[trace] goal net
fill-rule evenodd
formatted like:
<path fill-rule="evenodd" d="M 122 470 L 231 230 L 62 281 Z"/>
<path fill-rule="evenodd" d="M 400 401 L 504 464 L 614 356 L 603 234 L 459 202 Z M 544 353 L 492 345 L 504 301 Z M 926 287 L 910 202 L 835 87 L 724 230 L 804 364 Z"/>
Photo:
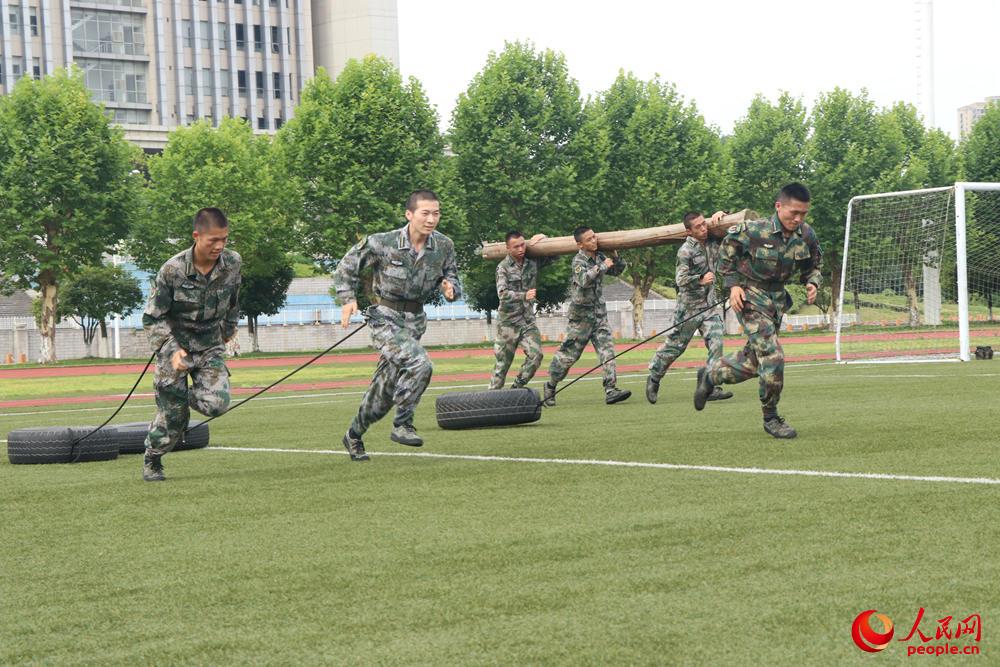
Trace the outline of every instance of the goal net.
<path fill-rule="evenodd" d="M 836 322 L 836 352 L 838 361 L 970 360 L 978 346 L 1000 347 L 1000 183 L 959 183 L 948 187 L 853 197 L 848 208 Z"/>

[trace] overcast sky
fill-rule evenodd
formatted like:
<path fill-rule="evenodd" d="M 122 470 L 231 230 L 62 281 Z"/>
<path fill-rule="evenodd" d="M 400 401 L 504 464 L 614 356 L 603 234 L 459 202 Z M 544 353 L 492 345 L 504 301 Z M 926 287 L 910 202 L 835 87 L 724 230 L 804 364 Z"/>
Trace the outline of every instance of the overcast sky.
<path fill-rule="evenodd" d="M 838 86 L 858 93 L 864 87 L 879 106 L 902 100 L 918 105 L 918 4 L 913 0 L 837 0 L 830 2 L 779 0 L 664 1 L 626 0 L 596 2 L 589 0 L 398 0 L 401 72 L 419 79 L 440 116 L 442 128 L 449 126 L 454 102 L 484 65 L 490 51 L 501 51 L 505 41 L 531 40 L 537 48 L 563 52 L 584 97 L 607 90 L 621 68 L 647 80 L 655 75 L 675 84 L 686 100 L 694 102 L 707 121 L 728 134 L 757 92 L 774 101 L 781 90 L 787 90 L 811 107 L 818 94 Z M 934 4 L 935 124 L 956 137 L 958 107 L 1000 94 L 1000 0 L 939 0 Z"/>

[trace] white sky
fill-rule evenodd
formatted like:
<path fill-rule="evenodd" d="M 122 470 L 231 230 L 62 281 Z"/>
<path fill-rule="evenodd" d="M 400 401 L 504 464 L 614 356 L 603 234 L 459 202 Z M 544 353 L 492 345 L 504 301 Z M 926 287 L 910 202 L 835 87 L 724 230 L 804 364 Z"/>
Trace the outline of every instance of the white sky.
<path fill-rule="evenodd" d="M 900 100 L 910 102 L 925 112 L 918 97 L 918 4 L 913 0 L 756 0 L 662 0 L 623 0 L 596 2 L 592 0 L 398 0 L 401 72 L 419 79 L 441 118 L 442 129 L 449 125 L 454 102 L 484 65 L 489 52 L 502 50 L 505 40 L 531 40 L 537 48 L 562 51 L 584 97 L 606 90 L 622 68 L 645 80 L 659 74 L 664 81 L 674 83 L 687 101 L 694 101 L 707 121 L 728 134 L 758 91 L 773 101 L 782 89 L 800 97 L 809 109 L 819 93 L 839 86 L 856 93 L 864 87 L 879 106 Z M 939 0 L 933 5 L 935 124 L 957 138 L 957 108 L 1000 93 L 1000 0 Z"/>

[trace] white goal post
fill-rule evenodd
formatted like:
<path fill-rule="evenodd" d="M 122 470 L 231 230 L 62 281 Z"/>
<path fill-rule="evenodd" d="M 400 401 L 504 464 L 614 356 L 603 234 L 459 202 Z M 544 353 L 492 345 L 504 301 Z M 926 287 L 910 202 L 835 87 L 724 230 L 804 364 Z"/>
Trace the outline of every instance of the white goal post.
<path fill-rule="evenodd" d="M 848 203 L 842 261 L 835 315 L 835 348 L 837 362 L 971 360 L 973 346 L 1000 345 L 1000 183 L 960 182 L 948 187 L 855 196 Z"/>

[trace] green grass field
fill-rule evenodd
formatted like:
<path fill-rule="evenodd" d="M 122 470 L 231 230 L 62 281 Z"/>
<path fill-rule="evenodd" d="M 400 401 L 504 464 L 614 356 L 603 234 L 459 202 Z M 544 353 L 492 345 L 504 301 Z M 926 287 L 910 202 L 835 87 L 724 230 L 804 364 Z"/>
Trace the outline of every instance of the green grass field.
<path fill-rule="evenodd" d="M 560 664 L 839 665 L 902 660 L 908 643 L 895 641 L 875 659 L 857 648 L 850 637 L 854 616 L 870 608 L 892 617 L 898 640 L 906 636 L 921 606 L 927 610 L 920 630 L 933 636 L 939 617 L 982 615 L 981 655 L 966 662 L 988 664 L 998 655 L 993 629 L 1000 617 L 998 483 L 960 483 L 946 478 L 1000 479 L 995 410 L 1000 364 L 789 365 L 780 412 L 801 432 L 795 441 L 774 441 L 761 430 L 756 383 L 738 385 L 735 399 L 692 410 L 693 370 L 670 371 L 655 407 L 644 402 L 642 375 L 621 378 L 635 396 L 623 405 L 604 406 L 599 380 L 577 382 L 537 424 L 493 430 L 443 431 L 434 424 L 434 398 L 453 386 L 434 383 L 422 402 L 416 423 L 428 445 L 416 451 L 388 441 L 389 421 L 380 422 L 365 438 L 372 462 L 351 463 L 339 441 L 360 400 L 360 388 L 267 395 L 213 423 L 210 448 L 166 456 L 166 484 L 142 483 L 139 456 L 79 465 L 15 466 L 0 460 L 3 548 L 0 552 L 0 664 Z M 0 438 L 19 426 L 100 423 L 114 406 L 85 404 L 0 410 Z M 19 395 L 66 396 L 82 378 L 20 386 Z M 887 478 L 751 473 L 746 469 L 885 474 Z M 326 367 L 325 377 L 370 375 L 371 364 Z M 149 419 L 150 399 L 129 404 L 117 421 Z M 277 379 L 287 368 L 253 369 L 253 373 Z M 115 376 L 117 392 L 132 385 L 125 376 Z M 596 462 L 662 464 L 643 467 Z M 897 476 L 942 477 L 937 482 Z"/>

